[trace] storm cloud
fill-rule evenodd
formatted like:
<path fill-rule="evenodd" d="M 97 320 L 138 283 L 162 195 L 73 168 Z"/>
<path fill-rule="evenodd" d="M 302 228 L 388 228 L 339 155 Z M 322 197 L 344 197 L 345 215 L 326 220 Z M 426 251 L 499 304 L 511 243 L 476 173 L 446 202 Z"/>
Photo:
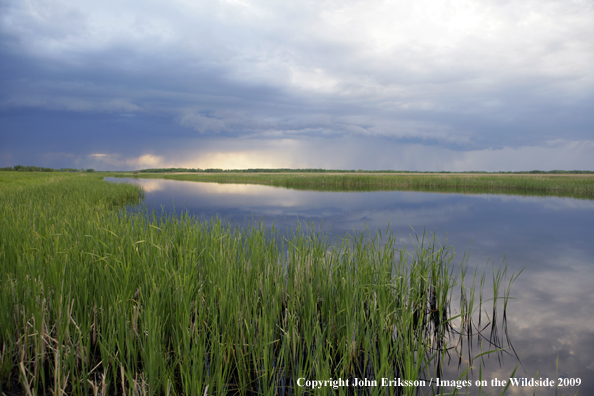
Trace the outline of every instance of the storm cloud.
<path fill-rule="evenodd" d="M 587 1 L 415 1 L 315 1 L 287 2 L 239 0 L 177 1 L 142 1 L 6 0 L 0 6 L 0 167 L 19 163 L 43 166 L 94 166 L 100 169 L 130 169 L 165 166 L 238 168 L 253 167 L 319 167 L 351 169 L 465 170 L 594 169 L 594 3 Z"/>

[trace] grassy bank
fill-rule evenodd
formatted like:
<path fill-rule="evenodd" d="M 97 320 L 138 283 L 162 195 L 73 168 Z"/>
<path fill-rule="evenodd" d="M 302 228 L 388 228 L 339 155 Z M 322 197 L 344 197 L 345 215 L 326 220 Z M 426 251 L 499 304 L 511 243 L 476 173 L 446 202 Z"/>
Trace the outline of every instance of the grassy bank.
<path fill-rule="evenodd" d="M 124 177 L 157 178 L 191 181 L 226 183 L 255 183 L 287 188 L 338 191 L 359 191 L 404 190 L 455 192 L 490 193 L 501 193 L 568 196 L 586 198 L 594 198 L 594 175 L 550 175 L 488 174 L 368 174 L 346 173 L 342 174 L 314 173 L 293 173 L 289 174 L 267 173 L 254 174 L 238 173 L 188 174 L 147 174 L 115 173 L 110 176 Z"/>
<path fill-rule="evenodd" d="M 142 395 L 263 394 L 312 394 L 311 390 L 297 385 L 297 379 L 325 379 L 384 378 L 420 381 L 436 375 L 447 353 L 457 358 L 456 350 L 474 328 L 471 315 L 487 294 L 464 286 L 464 272 L 454 268 L 452 250 L 424 237 L 408 252 L 395 250 L 391 239 L 345 239 L 340 246 L 329 244 L 321 234 L 297 230 L 292 237 L 281 239 L 275 232 L 256 225 L 248 230 L 228 227 L 215 220 L 203 223 L 184 215 L 161 217 L 154 213 L 131 214 L 113 209 L 138 200 L 141 195 L 136 186 L 103 182 L 98 175 L 69 175 L 58 179 L 39 175 L 20 186 L 15 178 L 0 189 L 0 391 L 6 394 Z M 431 393 L 431 387 L 392 387 L 397 394 Z M 462 325 L 452 329 L 450 312 L 456 311 Z M 362 394 L 380 394 L 385 388 L 361 388 Z M 494 276 L 497 296 L 503 273 Z M 314 394 L 329 394 L 333 388 L 325 387 Z M 472 363 L 474 356 L 465 356 L 464 362 Z M 336 393 L 347 394 L 348 388 L 339 388 Z M 495 320 L 496 306 L 488 314 Z M 461 297 L 453 300 L 454 290 Z M 462 365 L 461 376 L 468 367 Z"/>
<path fill-rule="evenodd" d="M 74 176 L 72 174 L 62 173 L 52 173 L 30 172 L 8 172 L 0 171 L 0 192 L 17 189 L 21 189 L 27 186 L 40 185 L 40 183 L 49 183 L 72 177 Z"/>

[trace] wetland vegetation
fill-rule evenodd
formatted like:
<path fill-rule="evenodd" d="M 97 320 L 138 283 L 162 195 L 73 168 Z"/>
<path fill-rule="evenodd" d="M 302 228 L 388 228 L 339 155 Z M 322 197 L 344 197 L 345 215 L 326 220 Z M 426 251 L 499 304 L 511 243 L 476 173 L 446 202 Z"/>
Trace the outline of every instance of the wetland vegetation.
<path fill-rule="evenodd" d="M 239 183 L 260 184 L 294 189 L 328 191 L 361 191 L 406 190 L 436 192 L 481 193 L 528 195 L 568 196 L 578 198 L 594 198 L 594 175 L 586 174 L 504 174 L 462 173 L 458 174 L 444 173 L 329 173 L 166 173 L 162 174 L 150 173 L 114 173 L 109 176 L 169 179 L 174 180 L 225 183 Z"/>
<path fill-rule="evenodd" d="M 65 394 L 188 394 L 311 394 L 312 390 L 296 385 L 297 378 L 315 379 L 394 378 L 410 381 L 439 376 L 447 359 L 459 362 L 458 378 L 465 379 L 476 360 L 510 346 L 505 335 L 505 309 L 514 277 L 503 268 L 493 273 L 493 290 L 483 290 L 484 276 L 466 273 L 465 264 L 453 264 L 454 250 L 431 237 L 419 236 L 408 250 L 395 249 L 392 237 L 347 237 L 335 245 L 313 229 L 297 229 L 287 238 L 257 223 L 247 228 L 230 227 L 215 219 L 206 223 L 183 213 L 164 217 L 155 212 L 132 213 L 117 209 L 142 198 L 142 192 L 136 185 L 104 183 L 101 174 L 0 174 L 0 391 L 6 394 Z M 380 394 L 381 388 L 336 389 L 339 394 Z M 394 387 L 396 394 L 431 394 L 432 388 Z M 468 348 L 470 337 L 479 337 L 488 345 L 483 351 Z M 477 312 L 488 312 L 481 322 L 475 322 Z"/>

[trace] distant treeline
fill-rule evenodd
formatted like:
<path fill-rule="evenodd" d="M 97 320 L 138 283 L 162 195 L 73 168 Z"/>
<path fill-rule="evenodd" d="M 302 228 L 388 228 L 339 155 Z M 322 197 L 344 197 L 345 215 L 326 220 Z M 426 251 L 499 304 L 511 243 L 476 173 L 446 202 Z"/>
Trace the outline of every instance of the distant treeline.
<path fill-rule="evenodd" d="M 441 173 L 445 174 L 452 173 L 485 174 L 493 173 L 508 174 L 594 174 L 594 171 L 580 170 L 574 170 L 568 171 L 560 170 L 544 171 L 540 170 L 522 171 L 501 171 L 497 172 L 475 171 L 458 172 L 444 171 L 416 171 L 394 170 L 347 170 L 327 169 L 311 168 L 301 169 L 279 168 L 261 168 L 239 169 L 231 169 L 209 168 L 205 169 L 195 168 L 152 168 L 136 171 L 140 173 L 232 173 L 305 173 L 309 172 L 314 173 Z"/>
<path fill-rule="evenodd" d="M 500 173 L 509 173 L 530 174 L 593 174 L 594 172 L 594 171 L 578 170 L 567 171 L 557 170 L 548 171 L 532 170 L 533 171 L 521 172 L 497 172 Z"/>
<path fill-rule="evenodd" d="M 95 170 L 91 168 L 87 169 L 65 168 L 57 169 L 42 167 L 17 165 L 13 167 L 4 167 L 0 168 L 0 171 L 8 171 L 31 172 L 95 172 Z"/>

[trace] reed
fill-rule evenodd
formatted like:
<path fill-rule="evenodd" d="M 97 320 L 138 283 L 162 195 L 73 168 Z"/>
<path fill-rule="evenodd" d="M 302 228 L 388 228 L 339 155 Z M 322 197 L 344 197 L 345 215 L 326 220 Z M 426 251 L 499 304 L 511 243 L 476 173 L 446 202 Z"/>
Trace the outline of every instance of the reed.
<path fill-rule="evenodd" d="M 154 212 L 131 213 L 114 209 L 139 200 L 143 193 L 133 185 L 108 183 L 93 175 L 76 175 L 57 180 L 40 177 L 21 187 L 7 187 L 0 190 L 0 393 L 33 395 L 200 394 L 298 395 L 303 394 L 381 394 L 383 388 L 324 388 L 315 392 L 296 383 L 299 378 L 311 380 L 341 379 L 353 382 L 355 378 L 425 380 L 440 374 L 445 355 L 455 353 L 462 337 L 468 337 L 477 310 L 494 308 L 474 303 L 476 274 L 470 287 L 464 283 L 465 263 L 455 265 L 453 248 L 440 245 L 434 237 L 419 236 L 410 250 L 398 250 L 391 235 L 347 237 L 334 245 L 314 229 L 297 227 L 289 238 L 259 224 L 241 229 L 222 224 L 219 220 L 202 222 L 184 213 L 166 217 Z M 408 395 L 433 392 L 431 388 L 395 387 L 395 394 Z M 495 275 L 495 292 L 505 280 L 504 272 Z M 479 352 L 474 354 L 459 375 L 466 375 Z M 498 298 L 510 298 L 507 291 Z"/>
<path fill-rule="evenodd" d="M 542 195 L 569 196 L 579 198 L 594 198 L 594 179 L 593 175 L 493 174 L 372 174 L 344 173 L 337 174 L 309 173 L 261 173 L 257 174 L 247 173 L 233 173 L 149 174 L 143 173 L 139 174 L 113 173 L 108 176 L 125 177 L 156 178 L 178 180 L 223 183 L 254 183 L 294 189 L 330 191 L 361 191 L 402 190 L 467 193 L 496 193 L 530 195 Z"/>

